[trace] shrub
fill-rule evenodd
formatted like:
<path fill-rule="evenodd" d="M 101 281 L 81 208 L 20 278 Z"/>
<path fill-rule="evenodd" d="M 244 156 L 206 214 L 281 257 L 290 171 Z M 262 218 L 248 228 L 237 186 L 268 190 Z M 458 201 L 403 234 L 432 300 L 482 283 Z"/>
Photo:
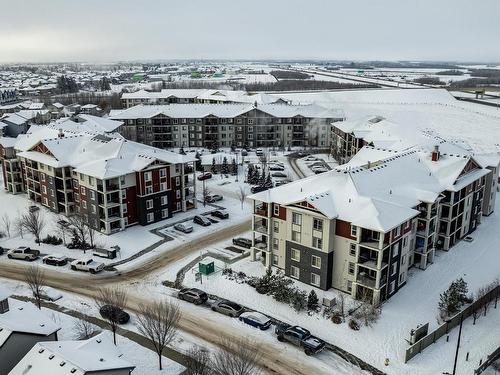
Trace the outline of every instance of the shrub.
<path fill-rule="evenodd" d="M 336 311 L 337 312 L 334 312 L 331 318 L 331 321 L 335 324 L 341 324 L 343 319 L 340 313 Z"/>
<path fill-rule="evenodd" d="M 357 331 L 360 329 L 360 325 L 359 324 L 355 319 L 351 319 L 348 324 L 350 329 Z"/>
<path fill-rule="evenodd" d="M 298 312 L 303 311 L 307 306 L 307 296 L 306 292 L 298 289 L 294 289 L 292 294 L 291 297 L 291 304 L 294 309 Z"/>
<path fill-rule="evenodd" d="M 317 295 L 314 290 L 311 290 L 308 296 L 307 301 L 307 308 L 310 310 L 314 310 L 318 306 L 319 302 Z"/>
<path fill-rule="evenodd" d="M 222 271 L 222 275 L 226 276 L 228 275 L 232 275 L 233 272 L 231 268 L 226 268 Z"/>
<path fill-rule="evenodd" d="M 54 245 L 58 245 L 62 244 L 63 240 L 57 236 L 47 235 L 47 237 L 43 238 L 41 241 L 42 243 Z"/>

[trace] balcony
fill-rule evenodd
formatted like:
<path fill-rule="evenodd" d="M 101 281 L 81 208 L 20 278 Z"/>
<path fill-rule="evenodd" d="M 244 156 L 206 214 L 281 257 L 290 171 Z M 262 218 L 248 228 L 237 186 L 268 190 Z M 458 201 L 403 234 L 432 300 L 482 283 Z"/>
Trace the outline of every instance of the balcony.
<path fill-rule="evenodd" d="M 265 219 L 259 219 L 254 222 L 254 226 L 253 230 L 260 233 L 266 234 L 268 233 L 268 229 L 267 220 Z"/>
<path fill-rule="evenodd" d="M 254 214 L 260 216 L 267 217 L 268 215 L 268 204 L 266 203 L 261 203 L 263 204 L 255 205 L 254 208 Z"/>
<path fill-rule="evenodd" d="M 370 288 L 375 289 L 376 283 L 376 279 L 367 275 L 363 273 L 359 273 L 356 279 L 356 282 L 359 284 Z"/>

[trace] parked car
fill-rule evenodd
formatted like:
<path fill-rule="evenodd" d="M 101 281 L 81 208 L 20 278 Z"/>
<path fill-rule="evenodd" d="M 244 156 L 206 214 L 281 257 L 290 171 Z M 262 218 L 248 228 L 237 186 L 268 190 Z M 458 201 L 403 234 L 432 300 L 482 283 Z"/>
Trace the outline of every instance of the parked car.
<path fill-rule="evenodd" d="M 218 221 L 220 220 L 215 219 L 215 218 L 210 216 L 206 216 L 206 217 L 210 222 L 215 224 L 220 222 Z"/>
<path fill-rule="evenodd" d="M 268 190 L 268 187 L 264 186 L 253 186 L 251 189 L 251 193 L 253 194 L 267 190 Z"/>
<path fill-rule="evenodd" d="M 22 246 L 8 251 L 7 250 L 7 255 L 9 259 L 17 259 L 29 261 L 32 261 L 37 260 L 40 254 L 40 251 L 36 250 L 32 250 L 30 247 Z"/>
<path fill-rule="evenodd" d="M 63 297 L 61 293 L 54 289 L 49 287 L 44 287 L 42 291 L 39 294 L 41 299 L 42 299 L 53 302 L 58 300 L 62 298 Z"/>
<path fill-rule="evenodd" d="M 274 185 L 276 187 L 281 186 L 290 182 L 289 180 L 279 180 L 275 182 Z"/>
<path fill-rule="evenodd" d="M 174 229 L 175 229 L 181 232 L 186 233 L 191 233 L 193 230 L 193 226 L 189 224 L 185 223 L 179 223 L 174 225 Z"/>
<path fill-rule="evenodd" d="M 71 269 L 74 270 L 78 270 L 86 272 L 89 272 L 93 274 L 97 273 L 103 270 L 104 268 L 104 263 L 100 263 L 93 260 L 93 259 L 90 259 L 86 260 L 74 260 L 71 264 Z"/>
<path fill-rule="evenodd" d="M 100 308 L 99 312 L 102 317 L 106 319 L 114 322 L 118 324 L 124 324 L 128 323 L 130 319 L 130 315 L 119 307 L 111 305 L 105 305 Z"/>
<path fill-rule="evenodd" d="M 194 223 L 204 226 L 208 226 L 211 225 L 210 219 L 209 221 L 206 217 L 200 215 L 196 215 L 193 220 Z"/>
<path fill-rule="evenodd" d="M 276 165 L 270 165 L 269 167 L 269 171 L 284 171 L 284 166 L 275 164 Z"/>
<path fill-rule="evenodd" d="M 263 154 L 263 150 L 261 149 L 256 149 L 255 154 L 256 152 L 256 156 L 262 156 Z"/>
<path fill-rule="evenodd" d="M 274 172 L 270 175 L 273 177 L 286 178 L 287 176 L 287 174 L 283 172 Z"/>
<path fill-rule="evenodd" d="M 30 213 L 32 213 L 38 211 L 40 208 L 39 207 L 35 205 L 30 205 L 28 209 Z"/>
<path fill-rule="evenodd" d="M 208 203 L 212 203 L 214 202 L 223 200 L 223 196 L 221 195 L 216 194 L 214 195 L 208 195 L 206 198 L 206 199 Z"/>
<path fill-rule="evenodd" d="M 242 312 L 243 314 L 244 309 L 242 306 L 234 302 L 229 301 L 225 300 L 219 300 L 221 301 L 217 301 L 211 305 L 211 309 L 218 312 L 231 317 L 238 317 Z"/>
<path fill-rule="evenodd" d="M 49 265 L 59 266 L 63 266 L 67 264 L 68 260 L 66 256 L 60 255 L 56 255 L 52 254 L 54 255 L 48 255 L 43 257 L 42 260 L 43 263 Z"/>
<path fill-rule="evenodd" d="M 203 291 L 199 289 L 195 288 L 183 288 L 185 289 L 181 289 L 178 293 L 178 298 L 182 300 L 186 301 L 199 305 L 205 303 L 208 299 L 208 294 Z"/>
<path fill-rule="evenodd" d="M 234 245 L 242 247 L 249 249 L 252 247 L 252 241 L 249 239 L 241 237 L 237 237 L 239 238 L 233 238 L 232 242 L 233 244 Z"/>
<path fill-rule="evenodd" d="M 325 346 L 325 342 L 322 340 L 311 335 L 308 330 L 299 326 L 292 326 L 288 324 L 281 324 L 275 327 L 275 332 L 279 341 L 282 342 L 287 341 L 295 345 L 303 348 L 306 355 L 310 355 L 315 354 L 321 351 Z"/>
<path fill-rule="evenodd" d="M 241 152 L 241 156 L 247 156 L 248 154 L 249 153 L 245 150 L 242 150 Z"/>
<path fill-rule="evenodd" d="M 325 167 L 314 167 L 310 169 L 316 174 L 325 173 L 323 172 L 328 172 L 328 169 Z"/>
<path fill-rule="evenodd" d="M 209 179 L 213 178 L 212 177 L 212 173 L 208 172 L 204 172 L 206 173 L 203 173 L 196 178 L 200 181 L 201 181 Z"/>
<path fill-rule="evenodd" d="M 474 238 L 473 240 L 473 237 L 469 236 L 465 236 L 467 237 L 464 237 L 464 241 L 467 242 L 473 242 Z"/>
<path fill-rule="evenodd" d="M 317 161 L 321 159 L 318 159 L 318 158 L 311 155 L 304 158 L 305 161 Z"/>
<path fill-rule="evenodd" d="M 211 215 L 216 217 L 220 219 L 227 219 L 229 216 L 228 212 L 221 210 L 216 210 L 211 213 Z"/>
<path fill-rule="evenodd" d="M 245 323 L 258 328 L 262 330 L 267 330 L 271 325 L 271 319 L 265 315 L 258 312 L 244 312 L 239 316 L 239 320 Z"/>

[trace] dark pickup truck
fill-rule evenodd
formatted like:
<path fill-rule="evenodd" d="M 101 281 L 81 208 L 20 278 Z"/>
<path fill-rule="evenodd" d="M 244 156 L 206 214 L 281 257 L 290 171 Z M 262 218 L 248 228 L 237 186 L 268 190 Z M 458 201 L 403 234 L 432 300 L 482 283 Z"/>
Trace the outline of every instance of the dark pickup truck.
<path fill-rule="evenodd" d="M 286 324 L 282 324 L 276 326 L 275 330 L 278 340 L 282 342 L 287 341 L 297 346 L 304 348 L 305 354 L 309 356 L 317 353 L 321 351 L 325 346 L 325 342 L 318 338 L 312 336 L 308 330 L 303 328 L 299 326 L 293 326 Z"/>

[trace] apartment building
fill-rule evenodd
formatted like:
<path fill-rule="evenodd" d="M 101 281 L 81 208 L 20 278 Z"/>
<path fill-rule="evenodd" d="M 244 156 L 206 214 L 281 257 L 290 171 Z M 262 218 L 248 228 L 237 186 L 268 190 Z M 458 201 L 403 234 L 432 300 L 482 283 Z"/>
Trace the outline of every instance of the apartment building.
<path fill-rule="evenodd" d="M 107 235 L 135 224 L 147 225 L 170 217 L 177 212 L 188 210 L 197 206 L 195 195 L 194 157 L 178 154 L 129 141 L 117 135 L 95 135 L 83 133 L 67 133 L 59 131 L 54 138 L 52 130 L 48 128 L 19 137 L 13 145 L 0 138 L 1 152 L 3 160 L 4 186 L 11 193 L 25 192 L 29 199 L 41 204 L 54 212 L 67 215 L 82 214 L 93 228 Z"/>
<path fill-rule="evenodd" d="M 269 104 L 276 103 L 285 104 L 286 101 L 277 96 L 263 93 L 256 93 L 252 94 L 245 91 L 222 90 L 206 89 L 163 89 L 159 92 L 152 92 L 144 90 L 140 90 L 132 93 L 123 93 L 121 97 L 122 104 L 124 108 L 130 108 L 137 105 L 155 105 L 178 104 L 206 103 L 207 104 L 242 103 L 253 104 Z"/>
<path fill-rule="evenodd" d="M 449 250 L 457 241 L 475 230 L 481 219 L 485 181 L 491 170 L 481 167 L 470 155 L 466 157 L 435 153 L 413 148 L 403 152 L 382 152 L 372 147 L 364 147 L 350 165 L 343 165 L 331 171 L 250 196 L 254 202 L 252 255 L 254 259 L 261 258 L 265 266 L 282 269 L 286 275 L 324 290 L 335 288 L 350 293 L 354 298 L 367 299 L 376 305 L 389 298 L 405 285 L 410 267 L 415 266 L 424 269 L 432 263 L 436 249 Z"/>
<path fill-rule="evenodd" d="M 14 102 L 18 100 L 17 95 L 17 93 L 15 89 L 7 89 L 1 88 L 0 91 L 0 105 L 2 105 Z"/>
<path fill-rule="evenodd" d="M 342 120 L 342 116 L 339 112 L 316 105 L 299 105 L 267 104 L 260 105 L 248 104 L 172 104 L 163 106 L 153 105 L 139 105 L 114 114 L 109 118 L 125 122 L 121 129 L 121 134 L 127 139 L 160 148 L 183 147 L 212 147 L 214 143 L 221 147 L 286 147 L 291 146 L 314 147 L 328 147 L 330 143 L 331 123 Z"/>

